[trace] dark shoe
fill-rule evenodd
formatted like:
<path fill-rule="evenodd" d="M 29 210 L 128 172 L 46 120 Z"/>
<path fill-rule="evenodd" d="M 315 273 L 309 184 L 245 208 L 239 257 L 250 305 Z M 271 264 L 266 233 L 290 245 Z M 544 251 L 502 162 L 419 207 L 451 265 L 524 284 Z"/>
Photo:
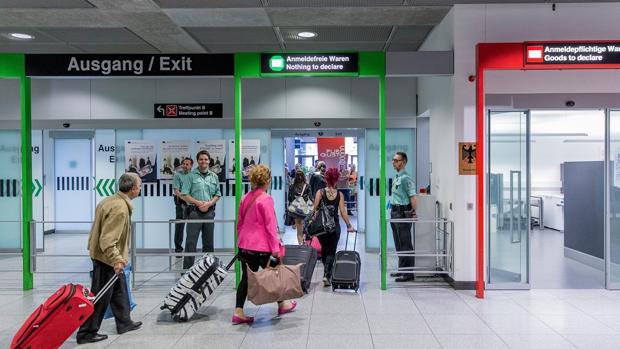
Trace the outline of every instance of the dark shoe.
<path fill-rule="evenodd" d="M 104 334 L 95 334 L 94 336 L 84 337 L 82 338 L 78 337 L 77 340 L 77 344 L 82 344 L 93 343 L 105 340 L 109 337 L 108 336 Z"/>
<path fill-rule="evenodd" d="M 117 328 L 117 333 L 120 335 L 127 332 L 139 329 L 142 325 L 142 322 L 138 321 L 134 321 L 136 322 L 133 322 L 129 325 L 125 326 L 121 328 Z"/>
<path fill-rule="evenodd" d="M 392 273 L 391 272 L 390 277 L 396 278 L 401 276 L 404 274 L 398 273 Z"/>
<path fill-rule="evenodd" d="M 183 252 L 183 248 L 176 248 L 175 251 L 175 253 L 182 253 Z"/>
<path fill-rule="evenodd" d="M 413 275 L 403 275 L 395 279 L 395 282 L 403 282 L 414 281 L 414 279 L 415 279 Z"/>

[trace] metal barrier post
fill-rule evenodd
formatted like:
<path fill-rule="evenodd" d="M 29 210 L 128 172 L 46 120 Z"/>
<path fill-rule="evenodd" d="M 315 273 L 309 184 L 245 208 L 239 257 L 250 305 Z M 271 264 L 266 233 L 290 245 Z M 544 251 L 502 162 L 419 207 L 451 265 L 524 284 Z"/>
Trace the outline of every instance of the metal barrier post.
<path fill-rule="evenodd" d="M 30 263 L 29 270 L 30 268 L 30 273 L 34 273 L 36 270 L 36 221 L 33 220 L 29 222 L 30 228 L 30 240 L 31 242 L 29 247 L 30 247 L 29 253 L 30 255 Z M 22 252 L 25 253 L 25 251 Z"/>
<path fill-rule="evenodd" d="M 131 225 L 131 260 L 132 276 L 131 280 L 132 286 L 132 288 L 135 288 L 136 280 L 136 259 L 137 261 L 136 254 L 136 233 L 137 231 L 136 226 L 136 222 L 132 222 Z"/>
<path fill-rule="evenodd" d="M 453 275 L 453 244 L 454 236 L 453 231 L 455 222 L 449 221 L 445 218 L 440 218 L 432 220 L 422 220 L 415 218 L 397 218 L 386 220 L 392 223 L 410 223 L 415 225 L 419 223 L 428 224 L 433 224 L 434 229 L 428 234 L 435 234 L 434 243 L 429 247 L 435 250 L 422 250 L 425 246 L 418 246 L 414 245 L 413 250 L 407 251 L 398 251 L 388 254 L 393 256 L 414 258 L 421 257 L 425 258 L 434 257 L 435 263 L 431 263 L 426 266 L 418 266 L 399 268 L 397 267 L 396 272 L 403 274 L 410 274 Z"/>
<path fill-rule="evenodd" d="M 169 269 L 172 270 L 173 263 L 172 262 L 173 257 L 172 256 L 172 251 L 171 247 L 172 245 L 172 220 L 169 220 L 168 227 L 169 225 L 169 232 L 168 236 L 169 244 L 168 248 L 169 258 Z M 176 226 L 175 224 L 175 228 L 176 230 Z"/>

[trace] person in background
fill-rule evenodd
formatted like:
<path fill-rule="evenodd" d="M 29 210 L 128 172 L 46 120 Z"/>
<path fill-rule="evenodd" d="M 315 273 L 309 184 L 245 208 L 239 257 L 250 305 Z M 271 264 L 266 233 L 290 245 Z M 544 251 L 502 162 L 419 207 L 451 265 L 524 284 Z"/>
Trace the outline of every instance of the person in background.
<path fill-rule="evenodd" d="M 297 163 L 296 165 L 295 163 L 295 168 L 289 172 L 289 176 L 294 179 L 297 171 L 301 171 L 301 164 Z"/>
<path fill-rule="evenodd" d="M 217 201 L 220 199 L 221 195 L 218 175 L 209 170 L 209 166 L 211 158 L 207 150 L 200 150 L 196 156 L 198 167 L 192 171 L 186 176 L 181 188 L 181 198 L 188 203 L 188 219 L 213 220 L 215 217 L 215 209 Z M 188 223 L 185 252 L 191 253 L 196 251 L 197 241 L 199 235 L 202 230 L 202 252 L 213 252 L 214 248 L 213 241 L 214 223 Z M 183 268 L 188 269 L 194 264 L 194 256 L 188 256 L 184 258 Z"/>
<path fill-rule="evenodd" d="M 391 209 L 391 218 L 415 218 L 416 202 L 416 191 L 415 184 L 408 173 L 404 170 L 407 164 L 407 155 L 403 152 L 398 152 L 393 156 L 392 163 L 396 174 L 392 186 Z M 390 223 L 392 229 L 395 247 L 396 251 L 408 252 L 413 251 L 412 232 L 414 228 L 412 223 Z M 398 257 L 398 268 L 407 268 L 414 267 L 415 263 L 415 257 Z M 395 282 L 405 282 L 414 280 L 414 275 L 411 273 L 394 273 L 390 276 L 396 277 Z"/>
<path fill-rule="evenodd" d="M 350 195 L 351 191 L 349 187 L 349 172 L 345 165 L 341 164 L 339 167 L 339 178 L 336 187 L 343 195 L 348 215 L 352 215 L 350 208 Z"/>
<path fill-rule="evenodd" d="M 288 200 L 289 204 L 293 202 L 297 197 L 302 197 L 304 201 L 308 201 L 310 197 L 310 189 L 307 184 L 305 176 L 302 171 L 297 171 L 295 177 L 294 181 L 289 188 L 288 193 Z M 298 243 L 300 245 L 304 244 L 304 240 L 303 225 L 305 216 L 301 216 L 290 212 L 286 212 L 294 217 Z"/>
<path fill-rule="evenodd" d="M 322 161 L 318 161 L 316 165 L 317 170 L 310 178 L 309 183 L 312 197 L 316 196 L 317 191 L 326 187 L 324 176 L 326 171 L 326 164 Z"/>
<path fill-rule="evenodd" d="M 186 212 L 187 206 L 185 201 L 180 198 L 182 187 L 186 176 L 191 172 L 193 165 L 193 159 L 189 158 L 184 158 L 181 164 L 181 171 L 176 172 L 173 178 L 173 185 L 175 209 L 175 219 L 186 219 L 187 217 Z M 175 230 L 174 240 L 175 248 L 175 252 L 179 253 L 183 252 L 183 242 L 185 223 L 175 223 Z"/>
<path fill-rule="evenodd" d="M 131 173 L 125 173 L 119 179 L 119 192 L 101 201 L 96 207 L 94 221 L 89 235 L 88 248 L 93 266 L 93 273 L 91 291 L 96 294 L 102 289 L 105 284 L 117 274 L 122 273 L 128 262 L 128 253 L 131 230 L 131 215 L 133 207 L 131 200 L 139 196 L 141 188 L 141 180 L 137 174 Z M 141 328 L 142 323 L 132 321 L 130 315 L 130 306 L 128 296 L 128 291 L 125 277 L 121 275 L 111 289 L 94 305 L 94 312 L 78 330 L 76 338 L 78 344 L 93 343 L 108 339 L 107 335 L 98 333 L 107 307 L 110 305 L 115 318 L 117 333 L 121 334 Z"/>
<path fill-rule="evenodd" d="M 351 164 L 350 167 L 348 183 L 351 191 L 350 200 L 350 206 L 347 207 L 348 211 L 350 211 L 353 209 L 357 207 L 357 193 L 358 175 L 355 164 Z"/>
<path fill-rule="evenodd" d="M 341 231 L 338 211 L 346 224 L 348 232 L 353 232 L 354 228 L 351 224 L 345 205 L 343 193 L 338 192 L 335 186 L 340 176 L 338 169 L 330 168 L 325 174 L 325 180 L 327 187 L 318 191 L 317 190 L 312 211 L 316 211 L 321 203 L 325 205 L 328 213 L 332 215 L 336 224 L 336 233 L 327 233 L 317 236 L 321 245 L 321 259 L 324 265 L 324 273 L 323 282 L 325 287 L 331 286 L 331 280 L 333 264 Z"/>
<path fill-rule="evenodd" d="M 236 299 L 236 307 L 231 321 L 235 325 L 246 323 L 250 324 L 254 321 L 253 317 L 245 315 L 243 309 L 248 290 L 248 283 L 247 268 L 255 272 L 261 267 L 265 268 L 270 261 L 270 257 L 278 258 L 281 244 L 277 230 L 277 222 L 273 198 L 265 192 L 271 185 L 271 172 L 267 166 L 259 164 L 250 171 L 249 176 L 252 190 L 243 196 L 240 203 L 237 227 L 239 252 L 238 257 L 241 262 L 242 278 L 237 288 Z M 282 315 L 293 311 L 297 305 L 297 301 L 278 302 L 278 315 Z"/>

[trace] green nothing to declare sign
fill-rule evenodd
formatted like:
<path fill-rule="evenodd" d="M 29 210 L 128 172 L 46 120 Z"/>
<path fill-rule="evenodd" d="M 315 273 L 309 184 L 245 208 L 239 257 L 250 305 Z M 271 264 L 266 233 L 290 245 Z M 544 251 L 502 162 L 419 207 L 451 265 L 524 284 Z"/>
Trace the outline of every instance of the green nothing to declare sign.
<path fill-rule="evenodd" d="M 299 75 L 317 73 L 322 74 L 355 74 L 359 72 L 358 61 L 358 53 L 312 53 L 304 54 L 300 53 L 290 54 L 278 53 L 280 54 L 261 54 L 261 74 L 301 74 Z"/>

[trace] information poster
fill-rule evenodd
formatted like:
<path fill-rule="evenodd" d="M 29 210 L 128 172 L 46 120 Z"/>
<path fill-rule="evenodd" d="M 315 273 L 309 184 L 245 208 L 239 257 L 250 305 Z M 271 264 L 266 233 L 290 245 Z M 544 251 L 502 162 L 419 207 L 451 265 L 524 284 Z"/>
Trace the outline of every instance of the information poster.
<path fill-rule="evenodd" d="M 154 142 L 143 140 L 127 140 L 125 143 L 125 168 L 126 172 L 132 172 L 138 174 L 144 183 L 152 182 L 156 182 L 157 178 L 157 155 Z"/>
<path fill-rule="evenodd" d="M 191 143 L 190 141 L 162 141 L 160 147 L 160 152 L 162 160 L 159 170 L 159 179 L 169 180 L 173 179 L 175 173 L 182 170 L 182 162 L 184 158 L 191 157 L 190 149 Z"/>
<path fill-rule="evenodd" d="M 325 162 L 327 169 L 332 168 L 339 169 L 342 164 L 346 169 L 347 161 L 347 156 L 345 146 L 345 137 L 317 137 L 317 142 L 318 160 Z"/>
<path fill-rule="evenodd" d="M 249 173 L 253 166 L 260 164 L 260 139 L 244 139 L 242 142 L 242 147 L 241 151 L 242 157 L 241 161 L 242 165 L 243 180 L 246 181 Z M 235 175 L 235 156 L 231 156 L 228 163 L 228 167 L 227 174 L 229 179 L 234 179 Z M 229 146 L 229 154 L 235 154 L 235 141 L 230 139 Z"/>
<path fill-rule="evenodd" d="M 226 152 L 225 148 L 226 142 L 225 140 L 205 140 L 203 141 L 197 141 L 197 151 L 205 150 L 209 152 L 211 159 L 209 170 L 218 175 L 219 182 L 224 182 L 226 178 Z"/>

